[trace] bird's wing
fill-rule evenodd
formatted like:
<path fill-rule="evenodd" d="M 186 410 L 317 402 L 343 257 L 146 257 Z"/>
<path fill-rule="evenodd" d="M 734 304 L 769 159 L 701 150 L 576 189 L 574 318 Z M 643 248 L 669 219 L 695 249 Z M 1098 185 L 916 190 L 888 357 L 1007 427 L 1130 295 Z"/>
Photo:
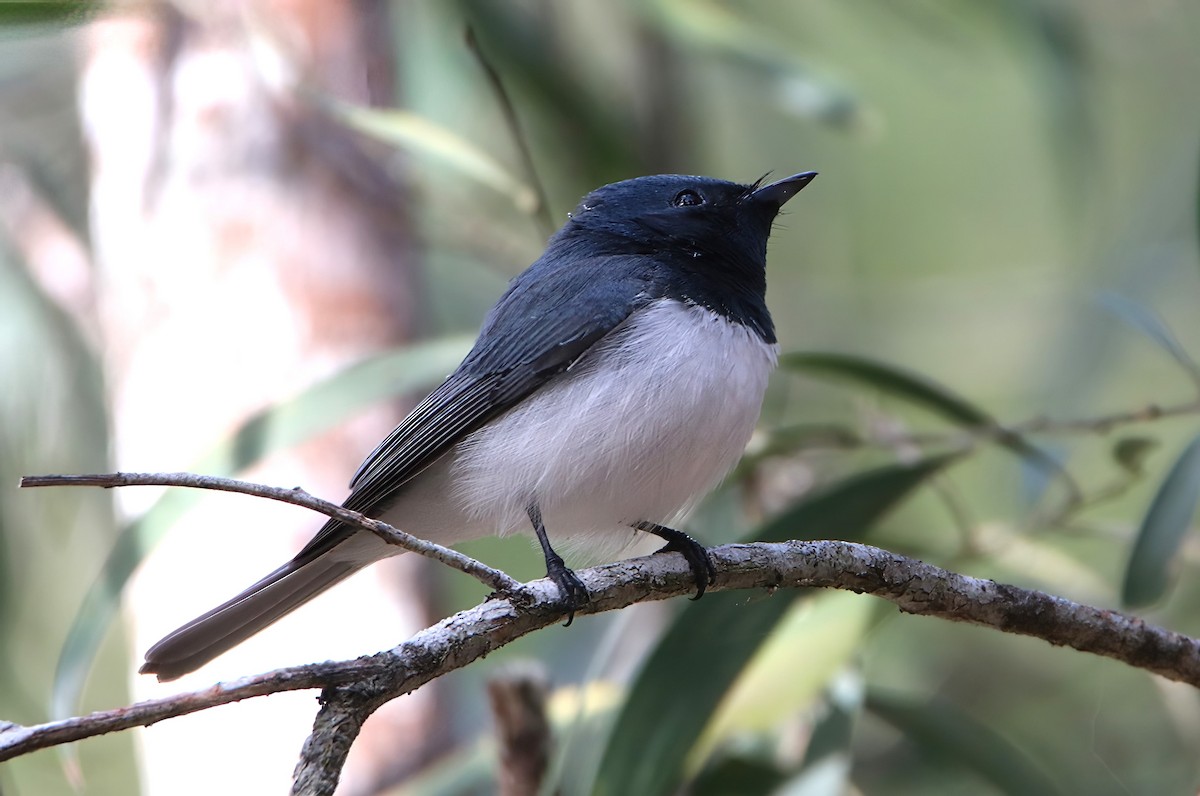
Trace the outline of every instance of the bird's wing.
<path fill-rule="evenodd" d="M 351 482 L 352 492 L 343 505 L 369 515 L 387 505 L 401 487 L 466 436 L 516 404 L 568 367 L 651 298 L 636 282 L 613 278 L 635 265 L 620 258 L 597 258 L 581 262 L 540 262 L 516 279 L 485 321 L 474 347 L 455 372 L 415 407 L 362 464 Z M 332 519 L 297 556 L 297 560 L 312 560 L 347 538 L 351 531 Z"/>

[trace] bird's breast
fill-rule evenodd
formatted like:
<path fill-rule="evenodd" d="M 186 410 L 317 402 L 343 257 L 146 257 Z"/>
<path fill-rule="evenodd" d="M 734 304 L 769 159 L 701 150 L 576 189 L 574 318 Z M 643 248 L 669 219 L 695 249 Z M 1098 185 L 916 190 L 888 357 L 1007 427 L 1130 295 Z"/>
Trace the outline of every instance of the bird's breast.
<path fill-rule="evenodd" d="M 451 472 L 453 498 L 470 520 L 490 525 L 496 534 L 528 530 L 527 506 L 538 503 L 552 538 L 593 536 L 599 532 L 626 531 L 629 524 L 644 520 L 670 524 L 715 486 L 739 459 L 757 421 L 768 378 L 776 363 L 776 349 L 749 329 L 703 308 L 663 299 L 635 313 L 564 371 L 518 405 L 456 445 Z"/>

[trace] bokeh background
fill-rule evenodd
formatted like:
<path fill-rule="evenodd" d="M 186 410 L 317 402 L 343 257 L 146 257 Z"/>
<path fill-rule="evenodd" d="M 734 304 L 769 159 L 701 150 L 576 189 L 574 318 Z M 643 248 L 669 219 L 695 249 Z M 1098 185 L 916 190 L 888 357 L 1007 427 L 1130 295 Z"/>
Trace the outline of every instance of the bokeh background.
<path fill-rule="evenodd" d="M 414 0 L 142 0 L 130 3 L 0 3 L 0 718 L 28 724 L 294 663 L 372 652 L 483 596 L 477 584 L 404 558 L 347 584 L 195 677 L 159 691 L 133 674 L 146 644 L 280 564 L 320 523 L 293 508 L 170 492 L 17 491 L 20 474 L 112 470 L 230 472 L 340 498 L 349 474 L 410 403 L 456 364 L 489 306 L 584 192 L 604 183 L 651 172 L 701 173 L 742 181 L 814 168 L 821 176 L 788 206 L 771 241 L 768 296 L 789 361 L 774 380 L 748 465 L 694 517 L 691 530 L 710 542 L 767 537 L 860 539 L 948 567 L 1134 613 L 1194 636 L 1200 633 L 1194 510 L 1200 343 L 1197 176 L 1200 141 L 1200 9 L 1194 3 L 1073 0 L 558 1 Z M 343 782 L 343 793 L 492 793 L 497 786 L 486 681 L 532 670 L 546 684 L 557 741 L 548 782 L 565 793 L 824 794 L 1013 793 L 1195 793 L 1200 783 L 1200 700 L 1195 691 L 1114 663 L 1020 638 L 908 616 L 862 596 L 817 594 L 714 595 L 577 621 L 521 641 L 374 717 Z M 0 766 L 4 794 L 283 792 L 315 707 L 311 696 L 293 694 L 29 756 Z M 526 579 L 542 572 L 527 540 L 486 540 L 467 551 Z M 996 435 L 992 419 L 1022 432 L 1019 439 Z"/>

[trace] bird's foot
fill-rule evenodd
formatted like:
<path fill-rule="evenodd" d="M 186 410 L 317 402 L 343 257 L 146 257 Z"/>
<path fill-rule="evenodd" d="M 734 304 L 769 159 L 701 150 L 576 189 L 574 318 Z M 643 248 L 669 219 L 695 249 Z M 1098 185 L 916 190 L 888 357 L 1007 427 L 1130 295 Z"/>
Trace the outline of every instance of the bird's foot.
<path fill-rule="evenodd" d="M 699 600 L 704 594 L 708 585 L 714 584 L 716 577 L 716 566 L 706 547 L 687 534 L 655 523 L 641 522 L 634 526 L 639 530 L 654 534 L 666 540 L 667 544 L 654 553 L 678 552 L 683 555 L 691 568 L 697 591 L 692 600 Z"/>
<path fill-rule="evenodd" d="M 571 626 L 576 611 L 581 609 L 590 602 L 590 597 L 585 586 L 573 570 L 567 567 L 562 559 L 556 556 L 552 557 L 547 556 L 547 577 L 554 582 L 558 590 L 563 607 L 568 611 L 568 617 L 564 627 Z"/>
<path fill-rule="evenodd" d="M 583 583 L 573 571 L 565 565 L 564 560 L 552 549 L 538 504 L 534 502 L 528 506 L 527 511 L 544 554 L 547 570 L 547 577 L 553 581 L 558 589 L 563 606 L 568 612 L 568 617 L 564 627 L 571 626 L 575 612 L 590 602 L 590 597 Z"/>

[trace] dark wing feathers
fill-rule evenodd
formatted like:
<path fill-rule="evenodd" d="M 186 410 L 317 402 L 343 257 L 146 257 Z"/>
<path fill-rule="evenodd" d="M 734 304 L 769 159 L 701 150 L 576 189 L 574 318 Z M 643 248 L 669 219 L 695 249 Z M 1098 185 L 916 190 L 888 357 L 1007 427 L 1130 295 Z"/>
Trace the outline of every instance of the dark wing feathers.
<path fill-rule="evenodd" d="M 394 429 L 360 466 L 350 484 L 352 489 L 351 500 L 364 506 L 370 505 L 365 495 L 375 483 L 397 484 L 397 478 L 407 479 L 406 474 L 412 472 L 433 452 L 441 449 L 447 440 L 456 438 L 464 427 L 470 425 L 475 418 L 480 405 L 486 403 L 486 394 L 492 387 L 492 379 L 475 377 L 458 370 L 413 409 L 401 424 Z"/>
<path fill-rule="evenodd" d="M 652 300 L 655 292 L 637 278 L 640 263 L 634 258 L 606 257 L 580 261 L 544 258 L 518 277 L 486 318 L 475 346 L 452 375 L 414 408 L 364 462 L 351 480 L 351 493 L 344 506 L 370 515 L 385 507 L 403 485 L 465 437 L 516 404 L 565 369 L 637 309 Z M 299 562 L 313 559 L 347 538 L 350 531 L 331 519 L 295 559 Z"/>

